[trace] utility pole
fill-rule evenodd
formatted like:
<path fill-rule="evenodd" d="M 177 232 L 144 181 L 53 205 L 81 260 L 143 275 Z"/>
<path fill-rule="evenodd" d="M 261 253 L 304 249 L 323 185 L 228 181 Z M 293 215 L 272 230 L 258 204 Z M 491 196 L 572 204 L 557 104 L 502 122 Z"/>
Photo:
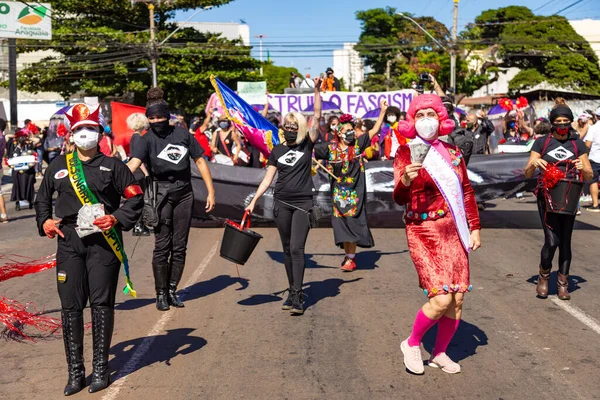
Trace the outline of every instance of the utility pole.
<path fill-rule="evenodd" d="M 15 132 L 18 125 L 18 107 L 17 74 L 17 67 L 16 63 L 17 59 L 16 43 L 16 39 L 12 38 L 8 38 L 9 54 L 9 87 L 10 109 L 10 117 L 11 131 Z"/>
<path fill-rule="evenodd" d="M 156 3 L 160 6 L 162 0 L 131 0 L 131 5 L 133 9 L 136 3 L 146 3 L 149 11 L 150 29 L 150 54 L 152 70 L 152 87 L 158 87 L 157 74 L 157 62 L 158 58 L 157 45 L 155 35 L 155 22 L 154 13 L 155 7 L 154 3 Z"/>
<path fill-rule="evenodd" d="M 260 71 L 260 75 L 263 76 L 263 65 L 262 67 L 263 59 L 263 38 L 265 38 L 268 36 L 266 35 L 260 34 L 253 37 L 258 38 L 259 38 L 259 55 L 261 64 Z"/>
<path fill-rule="evenodd" d="M 459 0 L 454 0 L 454 13 L 453 20 L 452 39 L 451 62 L 451 84 L 450 82 L 451 89 L 454 95 L 456 94 L 456 77 L 457 45 L 457 36 L 458 14 L 458 8 Z"/>
<path fill-rule="evenodd" d="M 391 70 L 391 60 L 388 59 L 386 63 L 386 85 L 387 91 L 390 91 Z"/>
<path fill-rule="evenodd" d="M 154 9 L 155 7 L 153 3 L 148 4 L 150 20 L 150 37 L 151 55 L 152 73 L 152 77 L 153 87 L 158 87 L 157 74 L 157 49 L 155 37 L 155 28 Z"/>

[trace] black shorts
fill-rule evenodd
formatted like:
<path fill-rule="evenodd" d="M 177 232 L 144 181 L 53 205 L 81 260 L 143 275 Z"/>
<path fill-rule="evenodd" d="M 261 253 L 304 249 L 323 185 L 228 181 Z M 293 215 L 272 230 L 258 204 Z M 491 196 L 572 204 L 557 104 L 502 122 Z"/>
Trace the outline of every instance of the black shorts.
<path fill-rule="evenodd" d="M 593 173 L 593 176 L 592 183 L 594 182 L 598 182 L 600 177 L 600 164 L 590 160 L 591 165 Z"/>

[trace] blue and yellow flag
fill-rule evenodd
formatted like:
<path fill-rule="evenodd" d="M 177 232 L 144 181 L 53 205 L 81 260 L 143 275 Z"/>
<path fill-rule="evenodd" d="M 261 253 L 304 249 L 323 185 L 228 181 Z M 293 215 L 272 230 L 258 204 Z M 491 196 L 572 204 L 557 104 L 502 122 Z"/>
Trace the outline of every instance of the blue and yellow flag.
<path fill-rule="evenodd" d="M 226 115 L 243 134 L 250 144 L 261 152 L 265 157 L 269 156 L 272 149 L 280 143 L 277 128 L 221 81 L 213 76 L 211 76 L 211 82 L 223 106 Z"/>

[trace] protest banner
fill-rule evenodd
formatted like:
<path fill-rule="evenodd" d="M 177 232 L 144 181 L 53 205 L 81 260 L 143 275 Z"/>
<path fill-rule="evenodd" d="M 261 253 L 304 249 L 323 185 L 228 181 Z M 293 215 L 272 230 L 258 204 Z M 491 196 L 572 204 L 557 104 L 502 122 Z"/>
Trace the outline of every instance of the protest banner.
<path fill-rule="evenodd" d="M 368 112 L 379 108 L 380 101 L 384 99 L 387 100 L 389 106 L 393 106 L 397 107 L 402 111 L 406 111 L 412 100 L 417 94 L 413 89 L 385 92 L 327 92 L 321 94 L 323 100 L 333 102 L 344 113 L 352 114 L 357 117 L 361 117 Z M 302 112 L 314 104 L 314 94 L 269 94 L 269 104 L 284 115 L 292 111 Z"/>
<path fill-rule="evenodd" d="M 267 97 L 266 93 L 267 89 L 267 84 L 266 80 L 261 82 L 237 82 L 237 94 L 245 101 L 249 104 L 258 104 L 262 105 L 266 103 Z"/>

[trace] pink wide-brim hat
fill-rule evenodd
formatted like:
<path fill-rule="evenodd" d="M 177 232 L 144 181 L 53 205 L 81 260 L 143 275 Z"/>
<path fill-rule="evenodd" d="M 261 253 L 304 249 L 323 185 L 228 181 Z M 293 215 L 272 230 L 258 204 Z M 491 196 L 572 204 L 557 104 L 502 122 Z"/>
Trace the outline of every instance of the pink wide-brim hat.
<path fill-rule="evenodd" d="M 406 119 L 398 122 L 398 131 L 404 138 L 413 139 L 418 135 L 415 129 L 415 116 L 418 111 L 429 108 L 434 109 L 439 118 L 439 123 L 438 136 L 444 136 L 450 134 L 455 129 L 455 125 L 454 121 L 450 119 L 440 97 L 433 94 L 424 94 L 416 97 L 411 103 L 407 112 Z"/>

